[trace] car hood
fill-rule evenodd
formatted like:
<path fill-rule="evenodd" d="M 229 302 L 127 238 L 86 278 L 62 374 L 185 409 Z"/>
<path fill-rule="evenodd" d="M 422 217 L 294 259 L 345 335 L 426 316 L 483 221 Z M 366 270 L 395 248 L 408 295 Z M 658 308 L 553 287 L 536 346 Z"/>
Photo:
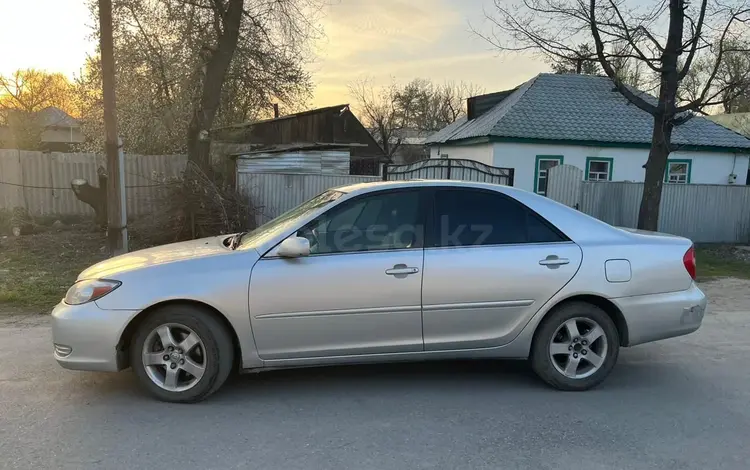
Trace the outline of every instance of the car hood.
<path fill-rule="evenodd" d="M 111 258 L 96 264 L 86 269 L 78 276 L 78 280 L 87 279 L 95 279 L 110 278 L 118 274 L 126 272 L 164 264 L 222 255 L 227 255 L 233 252 L 222 243 L 228 236 L 223 236 L 212 237 L 164 245 L 136 251 Z"/>

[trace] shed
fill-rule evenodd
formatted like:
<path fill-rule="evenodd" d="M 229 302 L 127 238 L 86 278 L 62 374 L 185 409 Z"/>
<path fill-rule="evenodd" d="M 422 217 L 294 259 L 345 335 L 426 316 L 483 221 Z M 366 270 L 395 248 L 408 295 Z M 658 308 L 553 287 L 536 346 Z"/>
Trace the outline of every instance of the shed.
<path fill-rule="evenodd" d="M 381 164 L 389 161 L 382 149 L 372 136 L 351 111 L 348 104 L 341 104 L 287 115 L 259 121 L 237 124 L 212 130 L 212 140 L 223 143 L 248 144 L 254 147 L 252 151 L 244 154 L 243 160 L 258 158 L 274 159 L 286 166 L 294 157 L 299 159 L 300 151 L 308 154 L 307 161 L 314 160 L 309 153 L 338 149 L 338 151 L 349 150 L 349 174 L 377 175 L 380 171 Z M 333 157 L 330 153 L 327 158 L 329 163 Z M 267 157 L 260 157 L 264 152 Z"/>
<path fill-rule="evenodd" d="M 281 173 L 314 174 L 345 175 L 350 174 L 350 163 L 352 150 L 361 147 L 361 144 L 338 144 L 312 143 L 311 144 L 283 145 L 262 148 L 233 155 L 236 160 L 237 173 Z"/>

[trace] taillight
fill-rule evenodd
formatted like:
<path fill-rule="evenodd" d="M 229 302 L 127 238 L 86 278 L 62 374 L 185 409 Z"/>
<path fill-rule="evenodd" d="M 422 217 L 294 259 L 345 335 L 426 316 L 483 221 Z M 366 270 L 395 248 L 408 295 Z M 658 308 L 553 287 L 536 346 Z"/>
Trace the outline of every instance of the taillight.
<path fill-rule="evenodd" d="M 683 261 L 685 268 L 693 280 L 697 279 L 696 278 L 696 263 L 695 250 L 693 245 L 688 250 L 683 257 Z"/>

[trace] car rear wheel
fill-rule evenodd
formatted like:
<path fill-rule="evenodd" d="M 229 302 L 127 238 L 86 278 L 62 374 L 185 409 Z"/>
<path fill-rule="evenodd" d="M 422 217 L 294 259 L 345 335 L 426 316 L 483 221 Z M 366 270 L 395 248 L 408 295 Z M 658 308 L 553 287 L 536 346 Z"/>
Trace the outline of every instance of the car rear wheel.
<path fill-rule="evenodd" d="M 228 377 L 232 369 L 234 352 L 230 335 L 225 328 L 215 317 L 196 306 L 186 305 L 168 305 L 154 312 L 138 327 L 130 347 L 130 363 L 141 384 L 147 391 L 160 400 L 171 402 L 199 402 L 218 390 Z"/>
<path fill-rule="evenodd" d="M 600 384 L 609 374 L 616 363 L 619 352 L 619 336 L 616 326 L 606 312 L 594 305 L 584 302 L 572 302 L 563 305 L 553 311 L 543 321 L 536 332 L 532 348 L 531 361 L 532 367 L 540 378 L 554 387 L 562 390 L 581 391 L 590 389 Z"/>

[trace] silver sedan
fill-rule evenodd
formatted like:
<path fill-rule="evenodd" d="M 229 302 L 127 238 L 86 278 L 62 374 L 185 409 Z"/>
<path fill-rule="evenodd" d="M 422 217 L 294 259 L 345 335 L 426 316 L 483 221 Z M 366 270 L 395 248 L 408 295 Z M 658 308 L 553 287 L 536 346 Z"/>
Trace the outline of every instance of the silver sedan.
<path fill-rule="evenodd" d="M 528 358 L 534 371 L 548 384 L 562 390 L 587 390 L 601 383 L 614 368 L 620 348 L 690 333 L 700 328 L 707 300 L 695 283 L 695 255 L 691 240 L 670 235 L 616 228 L 537 194 L 503 186 L 458 181 L 412 181 L 360 184 L 328 190 L 253 231 L 155 247 L 106 260 L 83 271 L 53 313 L 54 356 L 63 368 L 117 372 L 130 366 L 146 390 L 160 400 L 196 403 L 219 389 L 233 370 L 256 372 L 272 369 L 319 365 L 468 358 Z"/>

